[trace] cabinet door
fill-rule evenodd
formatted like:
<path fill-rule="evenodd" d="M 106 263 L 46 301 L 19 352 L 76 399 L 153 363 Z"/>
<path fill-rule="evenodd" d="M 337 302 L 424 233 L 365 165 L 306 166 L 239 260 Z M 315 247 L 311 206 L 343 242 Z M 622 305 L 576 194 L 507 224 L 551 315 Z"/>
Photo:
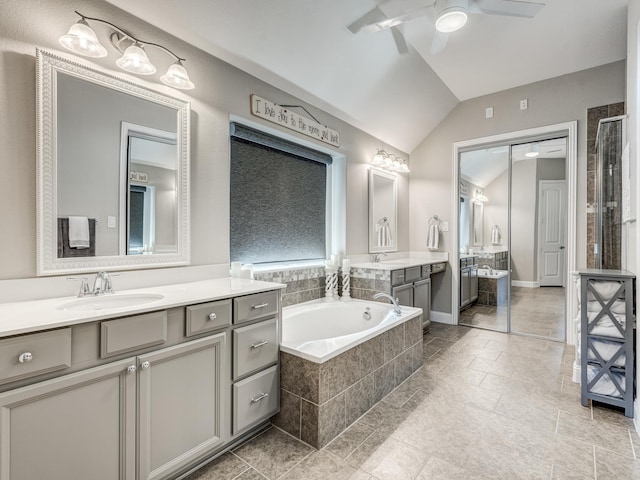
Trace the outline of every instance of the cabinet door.
<path fill-rule="evenodd" d="M 413 284 L 408 284 L 392 288 L 392 296 L 398 300 L 399 305 L 402 305 L 412 307 L 414 302 L 413 295 Z"/>
<path fill-rule="evenodd" d="M 470 292 L 471 288 L 470 279 L 470 268 L 462 268 L 460 271 L 460 307 L 463 307 L 470 303 Z"/>
<path fill-rule="evenodd" d="M 414 284 L 414 306 L 423 309 L 423 328 L 427 327 L 430 323 L 431 315 L 431 279 L 423 280 Z"/>
<path fill-rule="evenodd" d="M 229 435 L 228 400 L 230 396 L 227 357 L 227 334 L 223 333 L 164 349 L 139 357 L 138 451 L 139 471 L 138 480 L 161 479 L 169 477 L 194 461 L 215 449 L 226 441 Z"/>
<path fill-rule="evenodd" d="M 82 479 L 101 480 L 135 480 L 135 416 L 136 380 L 134 358 L 120 361 L 13 390 L 0 394 L 0 480 L 33 480 L 37 479 L 58 480 Z M 126 371 L 130 365 L 133 371 Z"/>
<path fill-rule="evenodd" d="M 470 268 L 469 276 L 470 282 L 469 297 L 469 301 L 472 302 L 476 301 L 478 298 L 478 275 L 477 268 Z"/>

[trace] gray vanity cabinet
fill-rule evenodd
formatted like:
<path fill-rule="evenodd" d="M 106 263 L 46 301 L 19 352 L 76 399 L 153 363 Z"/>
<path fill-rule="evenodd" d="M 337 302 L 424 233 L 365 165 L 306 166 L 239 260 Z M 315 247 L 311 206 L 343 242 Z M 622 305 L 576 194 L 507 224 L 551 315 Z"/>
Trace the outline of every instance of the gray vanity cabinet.
<path fill-rule="evenodd" d="M 82 479 L 101 480 L 135 480 L 136 442 L 135 438 L 136 398 L 136 358 L 129 358 L 0 394 L 0 480 L 33 480 L 37 479 L 58 480 Z"/>
<path fill-rule="evenodd" d="M 229 416 L 222 413 L 228 410 L 226 403 L 229 396 L 229 382 L 227 361 L 227 334 L 223 332 L 218 334 L 139 356 L 138 428 L 139 462 L 138 480 L 164 479 L 220 446 L 228 440 Z"/>

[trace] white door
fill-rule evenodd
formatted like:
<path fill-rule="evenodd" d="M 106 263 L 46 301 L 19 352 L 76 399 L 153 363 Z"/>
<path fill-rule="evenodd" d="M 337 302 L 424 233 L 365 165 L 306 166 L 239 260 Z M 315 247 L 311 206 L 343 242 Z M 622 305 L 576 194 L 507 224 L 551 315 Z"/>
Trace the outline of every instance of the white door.
<path fill-rule="evenodd" d="M 538 213 L 538 274 L 540 286 L 564 286 L 565 270 L 566 204 L 566 181 L 549 181 L 540 181 L 539 188 Z"/>

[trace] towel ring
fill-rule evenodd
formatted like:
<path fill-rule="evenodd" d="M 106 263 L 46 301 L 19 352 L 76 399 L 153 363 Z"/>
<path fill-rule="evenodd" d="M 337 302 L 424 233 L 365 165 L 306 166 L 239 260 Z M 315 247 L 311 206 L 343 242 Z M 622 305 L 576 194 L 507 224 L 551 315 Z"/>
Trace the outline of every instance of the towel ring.
<path fill-rule="evenodd" d="M 440 226 L 440 223 L 438 215 L 434 215 L 429 219 L 429 223 L 428 221 L 429 226 L 436 225 Z"/>

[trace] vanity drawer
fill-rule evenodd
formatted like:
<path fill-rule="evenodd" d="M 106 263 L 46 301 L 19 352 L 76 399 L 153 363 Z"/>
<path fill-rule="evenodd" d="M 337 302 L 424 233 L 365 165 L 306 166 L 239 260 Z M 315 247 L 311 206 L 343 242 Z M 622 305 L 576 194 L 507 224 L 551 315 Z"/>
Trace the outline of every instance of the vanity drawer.
<path fill-rule="evenodd" d="M 403 269 L 399 270 L 395 270 L 391 272 L 391 285 L 394 286 L 401 285 L 405 283 L 406 283 L 405 278 L 405 271 L 406 270 Z"/>
<path fill-rule="evenodd" d="M 430 275 L 432 271 L 431 265 L 423 265 L 422 268 L 422 278 L 428 278 Z"/>
<path fill-rule="evenodd" d="M 255 294 L 250 295 L 233 299 L 234 305 L 234 324 L 242 323 L 275 315 L 278 311 L 278 302 L 279 290 Z"/>
<path fill-rule="evenodd" d="M 25 378 L 71 367 L 71 328 L 66 328 L 40 333 L 32 334 L 0 340 L 0 384 L 6 383 Z"/>
<path fill-rule="evenodd" d="M 233 347 L 234 351 L 233 374 L 234 379 L 244 376 L 265 366 L 274 363 L 278 361 L 277 322 L 275 317 L 273 319 L 235 329 L 233 333 Z"/>
<path fill-rule="evenodd" d="M 231 300 L 224 300 L 222 301 L 210 302 L 198 305 L 190 306 L 186 307 L 186 336 L 188 337 L 205 332 L 212 331 L 231 324 Z"/>
<path fill-rule="evenodd" d="M 405 280 L 407 283 L 416 281 L 421 279 L 421 268 L 420 266 L 416 266 L 414 267 L 410 267 L 406 269 L 405 274 Z"/>
<path fill-rule="evenodd" d="M 277 366 L 273 366 L 233 385 L 233 433 L 236 434 L 241 431 L 252 426 L 257 423 L 270 417 L 278 411 L 279 403 L 279 374 Z"/>
<path fill-rule="evenodd" d="M 164 343 L 167 339 L 167 311 L 160 311 L 101 322 L 101 334 L 100 357 L 105 358 L 137 350 L 143 348 Z"/>
<path fill-rule="evenodd" d="M 443 272 L 446 270 L 446 263 L 439 263 L 431 265 L 431 274 Z"/>

